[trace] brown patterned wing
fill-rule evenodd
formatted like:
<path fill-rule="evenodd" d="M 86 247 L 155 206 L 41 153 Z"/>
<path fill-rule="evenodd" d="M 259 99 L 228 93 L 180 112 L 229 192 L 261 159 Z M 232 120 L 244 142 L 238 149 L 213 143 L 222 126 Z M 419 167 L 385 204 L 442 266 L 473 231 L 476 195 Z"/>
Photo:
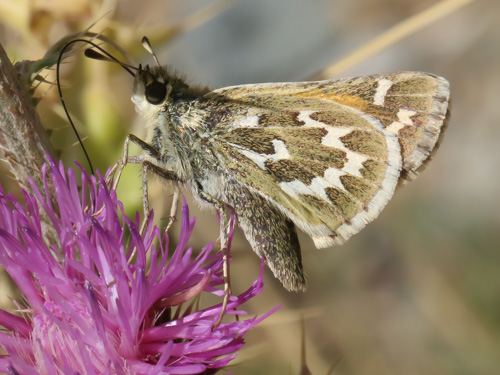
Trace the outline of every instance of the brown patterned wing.
<path fill-rule="evenodd" d="M 417 173 L 436 144 L 446 114 L 449 93 L 448 82 L 442 78 L 425 73 L 406 72 L 327 81 L 295 83 L 247 85 L 224 88 L 206 95 L 216 97 L 232 115 L 220 119 L 214 130 L 215 147 L 221 163 L 234 179 L 265 198 L 314 239 L 316 246 L 323 247 L 343 242 L 360 230 L 377 216 L 390 199 L 403 171 L 407 174 Z"/>

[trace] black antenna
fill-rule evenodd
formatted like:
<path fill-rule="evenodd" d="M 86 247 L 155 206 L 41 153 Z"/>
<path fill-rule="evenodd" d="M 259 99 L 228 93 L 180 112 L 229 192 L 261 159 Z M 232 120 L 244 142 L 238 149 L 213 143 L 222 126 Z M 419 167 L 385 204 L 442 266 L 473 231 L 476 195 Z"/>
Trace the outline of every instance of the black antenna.
<path fill-rule="evenodd" d="M 71 126 L 79 142 L 84 153 L 90 168 L 92 176 L 94 174 L 94 170 L 88 154 L 80 136 L 75 126 L 67 109 L 62 93 L 60 82 L 60 66 L 62 61 L 62 57 L 65 51 L 71 46 L 76 43 L 83 42 L 91 45 L 97 49 L 110 59 L 106 61 L 110 61 L 118 63 L 121 66 L 130 74 L 135 77 L 135 73 L 133 73 L 129 68 L 138 69 L 123 63 L 110 54 L 95 43 L 85 39 L 74 39 L 66 44 L 61 50 L 57 61 L 56 70 L 56 78 L 59 96 L 66 115 Z M 92 50 L 86 50 L 85 54 L 87 55 L 87 51 L 93 51 L 96 54 L 88 57 L 99 59 L 99 58 L 94 57 L 98 55 L 101 56 L 96 52 Z M 89 52 L 89 56 L 91 53 Z"/>
<path fill-rule="evenodd" d="M 109 56 L 105 56 L 102 54 L 90 48 L 89 48 L 84 51 L 84 55 L 89 58 L 96 60 L 110 62 L 117 63 L 122 67 L 130 74 L 134 77 L 135 77 L 135 73 L 134 73 L 129 69 L 137 70 L 141 70 L 138 68 L 122 62 L 116 59 L 110 55 Z M 104 50 L 100 48 L 98 48 L 104 53 L 109 54 Z"/>

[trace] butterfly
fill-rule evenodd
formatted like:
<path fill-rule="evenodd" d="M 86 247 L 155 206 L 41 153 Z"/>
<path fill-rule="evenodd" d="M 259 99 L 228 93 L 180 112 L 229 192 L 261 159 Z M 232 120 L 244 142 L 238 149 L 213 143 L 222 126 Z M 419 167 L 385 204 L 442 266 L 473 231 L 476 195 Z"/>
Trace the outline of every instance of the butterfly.
<path fill-rule="evenodd" d="M 163 66 L 139 68 L 134 80 L 132 100 L 147 129 L 147 140 L 132 139 L 143 148 L 151 171 L 184 187 L 204 204 L 234 213 L 255 254 L 266 257 L 267 265 L 288 291 L 305 290 L 305 281 L 296 227 L 308 234 L 318 248 L 341 244 L 377 217 L 391 198 L 398 184 L 413 179 L 424 167 L 441 134 L 447 113 L 449 97 L 449 84 L 443 77 L 421 72 L 401 72 L 313 82 L 251 84 L 227 87 L 215 90 L 192 86 Z"/>

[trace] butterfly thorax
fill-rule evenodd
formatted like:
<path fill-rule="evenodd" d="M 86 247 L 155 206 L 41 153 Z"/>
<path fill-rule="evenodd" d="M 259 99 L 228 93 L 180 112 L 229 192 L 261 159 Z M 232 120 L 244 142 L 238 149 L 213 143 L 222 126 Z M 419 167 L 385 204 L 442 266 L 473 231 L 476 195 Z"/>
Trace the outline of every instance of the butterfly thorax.
<path fill-rule="evenodd" d="M 170 74 L 165 67 L 157 67 L 152 69 L 139 72 L 135 80 L 132 100 L 136 106 L 136 110 L 146 122 L 147 133 L 146 142 L 158 151 L 160 157 L 153 162 L 167 170 L 174 171 L 184 183 L 186 187 L 198 196 L 200 189 L 206 191 L 221 192 L 221 186 L 214 186 L 214 181 L 210 176 L 219 175 L 219 164 L 212 148 L 210 129 L 211 125 L 197 108 L 196 104 L 198 99 L 206 93 L 209 89 L 189 87 L 183 80 Z M 148 96 L 147 86 L 152 82 L 159 82 L 164 84 L 166 90 L 164 99 L 160 101 Z M 222 184 L 219 180 L 215 185 Z M 207 185 L 207 181 L 212 182 Z"/>

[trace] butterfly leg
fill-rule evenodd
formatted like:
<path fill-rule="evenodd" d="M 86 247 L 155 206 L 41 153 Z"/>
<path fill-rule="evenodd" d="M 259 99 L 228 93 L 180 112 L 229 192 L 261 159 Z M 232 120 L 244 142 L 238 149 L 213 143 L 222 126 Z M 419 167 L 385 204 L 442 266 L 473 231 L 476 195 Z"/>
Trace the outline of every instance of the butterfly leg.
<path fill-rule="evenodd" d="M 113 189 L 117 188 L 123 169 L 128 163 L 137 164 L 141 164 L 142 176 L 143 200 L 144 220 L 141 227 L 140 232 L 143 233 L 150 214 L 148 198 L 148 180 L 147 176 L 148 170 L 167 180 L 174 181 L 180 181 L 180 179 L 174 172 L 166 170 L 156 165 L 149 160 L 145 160 L 144 155 L 133 156 L 129 156 L 129 146 L 130 142 L 134 143 L 144 151 L 145 155 L 149 156 L 152 160 L 159 160 L 160 156 L 157 150 L 151 145 L 132 134 L 128 134 L 124 144 L 122 156 L 113 167 L 106 183 L 110 184 L 113 180 Z M 167 231 L 175 220 L 175 213 L 177 209 L 177 205 L 179 193 L 177 188 L 174 193 L 174 198 L 170 213 L 169 222 L 166 229 Z"/>
<path fill-rule="evenodd" d="M 165 230 L 168 233 L 171 227 L 175 221 L 176 219 L 176 215 L 180 193 L 178 188 L 174 186 L 174 192 L 173 194 L 172 203 L 169 216 L 169 220 Z"/>
<path fill-rule="evenodd" d="M 223 253 L 223 270 L 224 292 L 224 296 L 219 317 L 213 326 L 215 328 L 220 324 L 225 314 L 230 297 L 232 293 L 230 282 L 230 265 L 229 261 L 230 253 L 228 232 L 231 230 L 230 225 L 231 227 L 230 213 L 227 207 L 221 202 L 210 196 L 202 191 L 200 191 L 200 195 L 203 199 L 212 204 L 217 208 L 220 216 L 220 234 L 221 250 Z"/>
<path fill-rule="evenodd" d="M 181 180 L 174 172 L 161 168 L 149 161 L 146 161 L 142 159 L 140 162 L 142 165 L 143 193 L 143 205 L 145 214 L 145 218 L 149 218 L 149 214 L 148 193 L 147 195 L 148 187 L 147 172 L 150 171 L 167 180 L 180 182 Z M 153 147 L 139 138 L 131 134 L 127 138 L 137 145 L 153 159 L 158 160 L 160 156 L 157 150 Z M 179 189 L 175 187 L 168 223 L 165 230 L 167 233 L 175 220 L 175 218 L 179 197 Z M 141 234 L 143 228 L 141 228 Z"/>
<path fill-rule="evenodd" d="M 108 176 L 106 181 L 109 185 L 113 182 L 112 188 L 116 189 L 120 179 L 123 170 L 128 163 L 135 164 L 142 164 L 144 159 L 143 155 L 135 156 L 129 156 L 129 145 L 131 141 L 141 148 L 146 154 L 150 156 L 154 159 L 159 159 L 160 156 L 157 150 L 153 147 L 133 134 L 130 134 L 126 137 L 123 148 L 122 156 L 115 164 L 112 168 L 110 173 Z"/>
<path fill-rule="evenodd" d="M 149 209 L 148 194 L 148 180 L 147 176 L 148 172 L 152 172 L 165 179 L 171 181 L 181 181 L 181 179 L 173 172 L 162 168 L 158 166 L 147 160 L 141 160 L 142 172 L 142 179 L 143 187 L 142 185 L 143 195 L 143 202 L 144 218 L 141 225 L 140 232 L 142 236 L 145 232 L 147 223 L 148 223 L 151 214 L 151 210 Z M 135 255 L 135 248 L 129 256 L 129 259 L 132 259 Z M 136 161 L 131 161 L 129 158 L 129 162 L 134 162 Z"/>
<path fill-rule="evenodd" d="M 143 224 L 141 228 L 141 235 L 145 229 L 146 224 L 151 212 L 149 208 L 148 193 L 148 172 L 152 172 L 162 178 L 169 181 L 181 182 L 181 179 L 172 171 L 164 169 L 158 166 L 147 160 L 143 160 L 142 163 L 143 202 L 144 218 Z M 174 200 L 173 204 L 175 207 L 173 207 L 176 211 L 176 201 L 178 200 L 178 189 L 174 194 Z M 171 215 L 173 210 L 171 208 Z M 167 229 L 169 228 L 167 225 Z"/>
<path fill-rule="evenodd" d="M 220 211 L 220 228 L 221 246 L 221 250 L 223 253 L 223 271 L 224 291 L 224 295 L 223 302 L 220 315 L 217 321 L 214 326 L 215 328 L 219 325 L 226 311 L 228 302 L 230 297 L 232 293 L 230 281 L 230 265 L 229 261 L 230 253 L 228 241 L 228 232 L 230 224 L 229 216 L 226 210 L 223 207 Z"/>

